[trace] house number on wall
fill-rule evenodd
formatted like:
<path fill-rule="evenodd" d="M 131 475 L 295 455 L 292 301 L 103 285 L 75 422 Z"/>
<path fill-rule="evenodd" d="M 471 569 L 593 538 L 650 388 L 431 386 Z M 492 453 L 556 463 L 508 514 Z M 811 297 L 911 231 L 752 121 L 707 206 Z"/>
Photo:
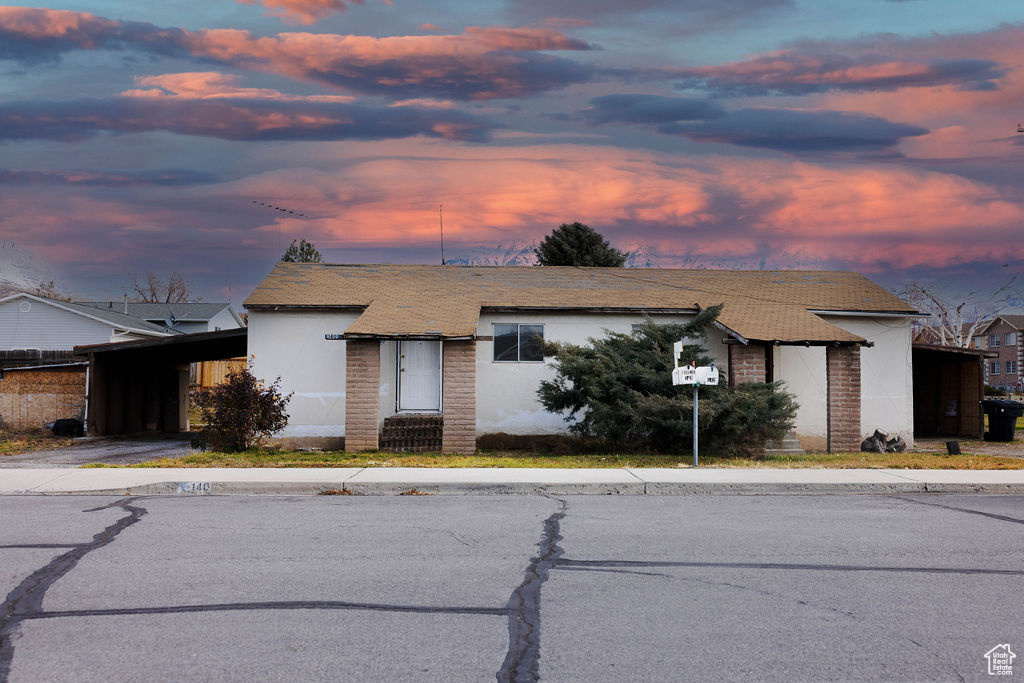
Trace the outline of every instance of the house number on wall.
<path fill-rule="evenodd" d="M 324 336 L 325 340 L 341 340 L 343 339 L 343 335 L 341 334 L 325 334 Z"/>

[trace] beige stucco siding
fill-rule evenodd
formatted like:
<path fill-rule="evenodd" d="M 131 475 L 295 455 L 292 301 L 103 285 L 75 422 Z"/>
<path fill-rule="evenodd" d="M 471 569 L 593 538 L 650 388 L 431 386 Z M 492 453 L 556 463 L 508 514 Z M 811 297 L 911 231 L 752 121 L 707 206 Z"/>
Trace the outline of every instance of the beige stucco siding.
<path fill-rule="evenodd" d="M 913 396 L 911 332 L 909 318 L 875 318 L 828 316 L 827 321 L 873 342 L 873 346 L 861 348 L 861 426 L 862 436 L 870 435 L 876 429 L 903 436 L 909 445 L 913 445 Z"/>
<path fill-rule="evenodd" d="M 863 337 L 874 345 L 861 348 L 861 433 L 865 436 L 877 429 L 893 434 L 900 434 L 909 444 L 913 442 L 913 397 L 910 329 L 908 317 L 879 318 L 823 315 L 830 323 Z M 822 447 L 827 433 L 825 351 L 823 347 L 782 346 L 774 349 L 775 378 L 785 381 L 787 390 L 795 395 L 799 404 L 795 431 L 806 447 Z"/>
<path fill-rule="evenodd" d="M 546 411 L 536 396 L 541 381 L 553 379 L 555 375 L 550 359 L 540 362 L 494 362 L 493 357 L 493 324 L 498 323 L 543 324 L 545 340 L 585 345 L 589 338 L 600 338 L 608 331 L 631 333 L 633 324 L 642 323 L 645 318 L 638 314 L 526 313 L 483 313 L 476 332 L 481 339 L 477 344 L 477 434 L 504 433 L 525 435 L 556 434 L 567 432 L 567 424 L 562 416 Z M 722 342 L 724 334 L 714 329 L 704 346 L 723 372 L 727 371 L 727 350 Z M 651 317 L 657 323 L 684 323 L 693 318 L 687 315 L 656 315 Z"/>
<path fill-rule="evenodd" d="M 278 436 L 285 437 L 325 437 L 344 436 L 346 363 L 345 342 L 325 339 L 326 334 L 342 334 L 358 314 L 317 312 L 313 313 L 251 311 L 249 317 L 248 351 L 253 360 L 254 375 L 271 383 L 278 375 L 282 377 L 282 390 L 286 393 L 295 392 L 287 409 L 290 416 L 288 425 Z"/>

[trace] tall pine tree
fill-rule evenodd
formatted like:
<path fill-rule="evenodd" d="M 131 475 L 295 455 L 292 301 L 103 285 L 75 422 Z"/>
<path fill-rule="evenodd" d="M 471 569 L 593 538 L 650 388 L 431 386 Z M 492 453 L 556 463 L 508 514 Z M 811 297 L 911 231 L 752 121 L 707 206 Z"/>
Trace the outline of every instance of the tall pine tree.
<path fill-rule="evenodd" d="M 626 255 L 614 248 L 597 232 L 585 224 L 575 222 L 571 224 L 562 224 L 543 240 L 535 250 L 539 265 L 546 266 L 580 266 L 621 267 L 625 263 Z"/>

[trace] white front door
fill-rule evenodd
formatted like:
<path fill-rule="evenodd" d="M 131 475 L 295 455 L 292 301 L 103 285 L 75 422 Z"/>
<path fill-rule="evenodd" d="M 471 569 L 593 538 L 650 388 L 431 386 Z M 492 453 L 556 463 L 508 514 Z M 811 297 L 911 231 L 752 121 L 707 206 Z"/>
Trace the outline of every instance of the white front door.
<path fill-rule="evenodd" d="M 398 409 L 402 411 L 439 411 L 441 407 L 441 341 L 400 341 L 398 347 L 398 382 L 399 390 Z"/>

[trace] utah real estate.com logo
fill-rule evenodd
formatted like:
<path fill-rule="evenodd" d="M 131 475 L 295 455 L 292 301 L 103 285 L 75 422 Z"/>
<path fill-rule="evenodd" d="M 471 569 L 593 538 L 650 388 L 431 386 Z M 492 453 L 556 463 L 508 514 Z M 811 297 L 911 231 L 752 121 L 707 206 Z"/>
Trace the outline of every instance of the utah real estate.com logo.
<path fill-rule="evenodd" d="M 988 662 L 988 674 L 998 676 L 1010 676 L 1014 673 L 1012 663 L 1016 656 L 1012 651 L 1008 643 L 1006 644 L 999 644 L 984 654 Z"/>

